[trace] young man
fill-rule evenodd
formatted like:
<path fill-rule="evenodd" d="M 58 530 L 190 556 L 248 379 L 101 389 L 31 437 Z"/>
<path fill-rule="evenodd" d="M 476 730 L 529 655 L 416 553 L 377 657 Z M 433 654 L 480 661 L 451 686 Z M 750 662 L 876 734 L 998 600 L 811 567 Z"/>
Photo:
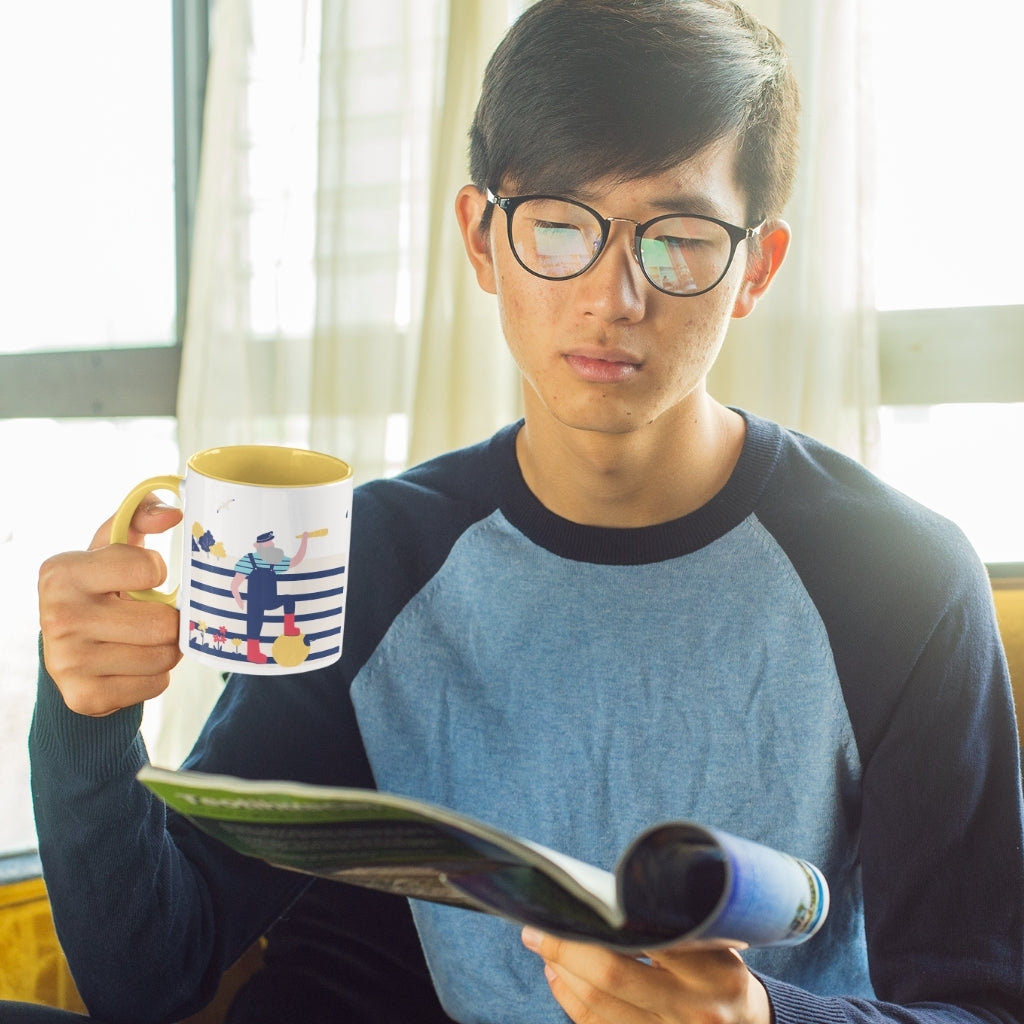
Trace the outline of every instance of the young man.
<path fill-rule="evenodd" d="M 145 757 L 137 733 L 142 701 L 164 689 L 177 655 L 175 612 L 117 596 L 156 583 L 164 568 L 138 543 L 175 522 L 177 513 L 153 504 L 136 513 L 132 546 L 108 546 L 104 527 L 88 552 L 57 556 L 40 573 L 44 666 L 31 742 L 42 857 L 60 931 L 88 1005 L 108 1021 L 169 1021 L 199 1004 L 229 961 L 276 920 L 269 950 L 286 977 L 312 949 L 332 967 L 335 1019 L 575 1022 L 1022 1022 L 1024 872 L 1018 751 L 1007 678 L 985 573 L 959 531 L 820 444 L 711 399 L 704 384 L 732 317 L 749 315 L 784 260 L 790 232 L 779 218 L 793 178 L 797 95 L 780 43 L 728 0 L 539 0 L 516 24 L 490 63 L 472 133 L 471 185 L 458 193 L 456 212 L 479 284 L 496 297 L 506 338 L 524 379 L 525 419 L 483 444 L 357 490 L 344 655 L 337 667 L 281 681 L 232 679 L 188 763 L 205 771 L 385 788 L 447 805 L 592 862 L 610 867 L 637 830 L 660 819 L 693 818 L 789 851 L 821 865 L 833 890 L 825 929 L 803 946 L 769 950 L 668 950 L 640 960 L 451 908 L 419 903 L 411 909 L 431 979 L 427 985 L 403 903 L 297 877 L 230 854 L 152 801 L 132 779 Z M 323 980 L 276 988 L 272 969 L 247 1007 L 300 998 Z"/>

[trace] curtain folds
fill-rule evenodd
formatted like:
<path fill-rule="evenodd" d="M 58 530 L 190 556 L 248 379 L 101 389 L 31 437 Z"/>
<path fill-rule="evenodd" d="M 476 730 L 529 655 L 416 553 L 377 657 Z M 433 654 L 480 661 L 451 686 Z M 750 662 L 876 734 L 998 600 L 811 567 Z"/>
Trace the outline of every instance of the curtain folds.
<path fill-rule="evenodd" d="M 484 64 L 511 18 L 508 0 L 335 0 L 278 6 L 270 0 L 219 0 L 215 13 L 179 410 L 182 453 L 222 443 L 296 443 L 328 451 L 351 462 L 360 481 L 395 471 L 410 462 L 484 437 L 519 413 L 517 378 L 500 336 L 496 309 L 477 288 L 461 250 L 453 213 L 454 192 L 466 181 L 467 133 Z"/>
<path fill-rule="evenodd" d="M 474 438 L 485 438 L 520 414 L 520 377 L 501 336 L 494 297 L 481 292 L 464 253 L 454 213 L 454 195 L 468 179 L 467 160 L 468 135 L 486 63 L 510 21 L 509 0 L 451 0 L 443 105 L 433 156 L 433 177 L 429 204 L 431 257 L 427 263 L 426 296 L 415 383 L 409 461 L 414 464 L 441 452 L 457 448 Z"/>
<path fill-rule="evenodd" d="M 879 383 L 877 328 L 871 272 L 872 134 L 872 100 L 869 75 L 870 5 L 858 0 L 747 0 L 746 6 L 784 40 L 792 56 L 802 95 L 801 156 L 794 196 L 785 215 L 794 232 L 787 263 L 749 319 L 734 321 L 710 380 L 710 390 L 720 401 L 748 408 L 815 437 L 870 465 L 876 456 Z"/>

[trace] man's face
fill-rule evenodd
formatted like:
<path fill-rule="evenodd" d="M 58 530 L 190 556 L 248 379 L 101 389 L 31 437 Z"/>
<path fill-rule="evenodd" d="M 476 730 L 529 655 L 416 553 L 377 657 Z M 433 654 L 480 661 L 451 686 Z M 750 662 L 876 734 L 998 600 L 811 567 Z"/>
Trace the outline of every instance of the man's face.
<path fill-rule="evenodd" d="M 274 565 L 278 564 L 284 557 L 284 553 L 282 549 L 276 546 L 276 541 L 256 542 L 256 548 L 261 557 L 267 564 Z"/>
<path fill-rule="evenodd" d="M 751 242 L 741 242 L 726 277 L 711 291 L 695 297 L 668 296 L 648 283 L 632 254 L 634 225 L 615 221 L 605 248 L 597 262 L 579 277 L 555 282 L 532 276 L 518 264 L 508 244 L 506 213 L 495 209 L 489 233 L 487 257 L 474 261 L 481 286 L 496 294 L 505 338 L 526 382 L 525 397 L 527 416 L 548 415 L 569 427 L 608 433 L 627 433 L 674 415 L 683 415 L 702 387 L 722 344 L 730 318 L 748 313 L 756 296 L 747 271 Z M 713 146 L 666 173 L 631 181 L 598 181 L 572 196 L 607 216 L 642 222 L 669 212 L 705 214 L 745 227 L 746 203 L 735 181 L 735 144 L 730 141 Z M 755 258 L 749 262 L 754 270 L 762 262 Z"/>

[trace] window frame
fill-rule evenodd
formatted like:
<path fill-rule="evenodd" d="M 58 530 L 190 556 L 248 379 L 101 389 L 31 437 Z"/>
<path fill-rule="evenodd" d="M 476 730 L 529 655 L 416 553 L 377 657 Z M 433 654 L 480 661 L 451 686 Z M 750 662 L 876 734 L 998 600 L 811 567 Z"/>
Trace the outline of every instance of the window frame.
<path fill-rule="evenodd" d="M 878 313 L 881 405 L 932 405 L 948 403 L 1008 403 L 1024 401 L 1024 305 L 882 311 Z"/>

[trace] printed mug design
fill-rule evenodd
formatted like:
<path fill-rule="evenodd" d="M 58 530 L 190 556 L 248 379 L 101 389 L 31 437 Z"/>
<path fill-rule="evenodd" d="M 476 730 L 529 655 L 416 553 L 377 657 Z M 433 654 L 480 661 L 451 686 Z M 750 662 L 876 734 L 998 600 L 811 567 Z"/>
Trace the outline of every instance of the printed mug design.
<path fill-rule="evenodd" d="M 155 476 L 137 485 L 122 502 L 111 523 L 112 542 L 126 544 L 133 514 L 148 492 L 171 491 L 180 499 L 185 527 L 181 551 L 179 585 L 169 592 L 154 589 L 129 592 L 133 598 L 176 606 L 180 613 L 179 648 L 220 670 L 235 669 L 244 674 L 277 675 L 302 672 L 329 665 L 341 657 L 353 495 L 351 466 L 333 457 L 300 449 L 269 446 L 231 446 L 203 451 L 189 458 L 186 475 Z"/>
<path fill-rule="evenodd" d="M 229 661 L 258 665 L 275 664 L 292 669 L 308 660 L 335 660 L 340 653 L 346 566 L 335 551 L 321 552 L 331 528 L 320 527 L 299 533 L 287 552 L 272 528 L 255 535 L 250 550 L 233 552 L 207 528 L 197 522 L 192 525 L 191 556 L 189 563 L 188 607 L 181 610 L 188 618 L 188 645 L 195 652 Z M 223 505 L 236 508 L 235 498 Z"/>

